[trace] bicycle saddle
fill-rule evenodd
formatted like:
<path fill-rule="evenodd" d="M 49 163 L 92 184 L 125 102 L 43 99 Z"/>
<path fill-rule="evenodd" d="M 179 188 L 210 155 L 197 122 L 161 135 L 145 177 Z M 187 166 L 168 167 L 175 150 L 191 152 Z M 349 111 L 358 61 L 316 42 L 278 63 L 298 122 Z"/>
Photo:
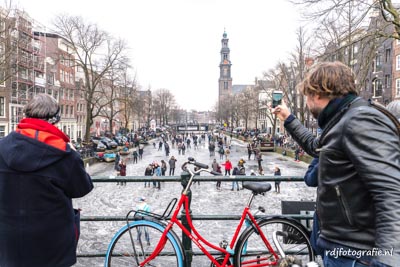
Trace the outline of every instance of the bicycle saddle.
<path fill-rule="evenodd" d="M 261 194 L 267 192 L 271 190 L 271 185 L 270 183 L 254 182 L 243 182 L 243 188 L 249 189 L 250 190 L 255 194 Z"/>

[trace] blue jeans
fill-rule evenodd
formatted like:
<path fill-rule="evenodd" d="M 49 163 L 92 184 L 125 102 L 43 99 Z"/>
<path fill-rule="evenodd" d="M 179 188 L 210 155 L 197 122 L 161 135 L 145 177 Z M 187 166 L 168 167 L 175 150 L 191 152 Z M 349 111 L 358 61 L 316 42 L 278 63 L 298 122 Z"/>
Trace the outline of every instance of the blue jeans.
<path fill-rule="evenodd" d="M 344 257 L 340 257 L 336 258 L 328 254 L 329 255 L 325 255 L 323 260 L 324 266 L 325 267 L 367 267 L 368 265 L 363 264 L 356 260 L 349 258 Z"/>
<path fill-rule="evenodd" d="M 239 189 L 239 185 L 238 181 L 233 181 L 232 184 L 232 190 L 236 189 L 235 188 L 235 184 L 238 191 Z"/>

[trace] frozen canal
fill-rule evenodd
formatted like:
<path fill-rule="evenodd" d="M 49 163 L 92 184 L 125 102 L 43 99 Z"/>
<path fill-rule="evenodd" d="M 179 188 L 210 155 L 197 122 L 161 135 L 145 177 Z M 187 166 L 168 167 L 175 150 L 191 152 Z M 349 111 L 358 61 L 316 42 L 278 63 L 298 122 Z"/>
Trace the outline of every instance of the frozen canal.
<path fill-rule="evenodd" d="M 125 186 L 116 185 L 116 181 L 109 183 L 95 183 L 95 188 L 90 194 L 81 199 L 74 200 L 74 208 L 82 208 L 82 216 L 125 216 L 130 209 L 134 208 L 140 196 L 145 196 L 154 213 L 162 213 L 172 198 L 179 198 L 182 187 L 179 183 L 172 183 L 162 182 L 161 190 L 145 187 L 143 183 L 129 183 Z M 215 182 L 202 182 L 191 187 L 193 196 L 191 207 L 194 215 L 240 215 L 250 194 L 248 190 L 231 191 L 231 182 L 222 182 L 222 191 L 216 191 Z M 83 221 L 81 225 L 81 235 L 78 247 L 78 253 L 105 253 L 107 246 L 117 229 L 123 226 L 124 222 L 91 222 Z M 270 191 L 264 196 L 257 196 L 254 202 L 254 206 L 264 206 L 267 210 L 266 214 L 281 214 L 281 201 L 315 200 L 315 188 L 308 188 L 303 182 L 295 182 L 289 183 L 281 182 L 281 194 Z M 283 176 L 303 176 L 308 165 L 302 162 L 296 162 L 291 158 L 274 153 L 266 152 L 263 157 L 262 165 L 266 176 L 273 175 L 273 166 L 279 166 Z M 230 239 L 237 221 L 195 221 L 196 226 L 201 234 L 207 239 L 217 244 L 223 239 Z M 127 165 L 127 176 L 143 176 L 146 166 L 154 161 L 159 163 L 163 159 L 168 163 L 169 157 L 165 157 L 165 152 L 154 149 L 152 145 L 145 147 L 143 159 L 136 164 L 129 161 Z M 174 174 L 179 176 L 181 164 L 190 156 L 194 157 L 198 162 L 205 163 L 210 165 L 214 157 L 210 157 L 207 149 L 208 143 L 196 150 L 192 149 L 187 150 L 185 155 L 178 155 L 177 149 L 171 149 L 170 156 L 174 155 L 177 159 L 177 167 Z M 249 176 L 251 169 L 257 170 L 257 162 L 253 158 L 248 161 L 246 145 L 242 142 L 233 140 L 230 158 L 235 167 L 240 158 L 246 159 L 246 171 Z M 88 167 L 88 171 L 93 177 L 100 176 L 115 176 L 114 163 L 97 163 Z M 78 258 L 77 266 L 104 266 L 104 258 Z M 204 256 L 194 256 L 192 266 L 197 267 L 210 266 Z M 220 164 L 219 156 L 217 153 L 215 157 Z M 179 229 L 174 230 L 180 235 Z"/>

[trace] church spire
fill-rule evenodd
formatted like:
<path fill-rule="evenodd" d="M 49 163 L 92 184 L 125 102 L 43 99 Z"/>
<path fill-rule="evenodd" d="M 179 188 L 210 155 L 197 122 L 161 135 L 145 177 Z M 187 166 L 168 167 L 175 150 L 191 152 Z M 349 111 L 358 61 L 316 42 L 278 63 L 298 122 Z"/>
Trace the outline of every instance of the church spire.
<path fill-rule="evenodd" d="M 221 101 L 229 95 L 231 95 L 232 91 L 231 63 L 230 58 L 230 50 L 228 44 L 229 40 L 227 36 L 226 30 L 224 28 L 224 32 L 221 41 L 221 49 L 220 53 L 221 55 L 221 59 L 219 67 L 220 67 L 219 88 L 219 105 L 221 105 Z"/>

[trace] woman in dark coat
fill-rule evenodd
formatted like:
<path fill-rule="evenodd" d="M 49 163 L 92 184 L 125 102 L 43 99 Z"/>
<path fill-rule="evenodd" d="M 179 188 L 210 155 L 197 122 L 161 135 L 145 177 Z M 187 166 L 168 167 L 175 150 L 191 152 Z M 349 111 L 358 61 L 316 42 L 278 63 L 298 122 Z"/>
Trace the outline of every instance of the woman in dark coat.
<path fill-rule="evenodd" d="M 72 204 L 72 198 L 79 198 L 84 196 L 92 190 L 93 186 L 90 176 L 86 173 L 83 162 L 65 134 L 54 125 L 60 120 L 60 107 L 54 98 L 46 94 L 37 94 L 24 108 L 25 118 L 20 121 L 15 131 L 0 140 L 0 240 L 0 266 L 39 266 L 43 267 L 66 266 L 73 266 L 76 262 L 76 250 L 79 234 L 79 212 L 74 211 Z"/>

